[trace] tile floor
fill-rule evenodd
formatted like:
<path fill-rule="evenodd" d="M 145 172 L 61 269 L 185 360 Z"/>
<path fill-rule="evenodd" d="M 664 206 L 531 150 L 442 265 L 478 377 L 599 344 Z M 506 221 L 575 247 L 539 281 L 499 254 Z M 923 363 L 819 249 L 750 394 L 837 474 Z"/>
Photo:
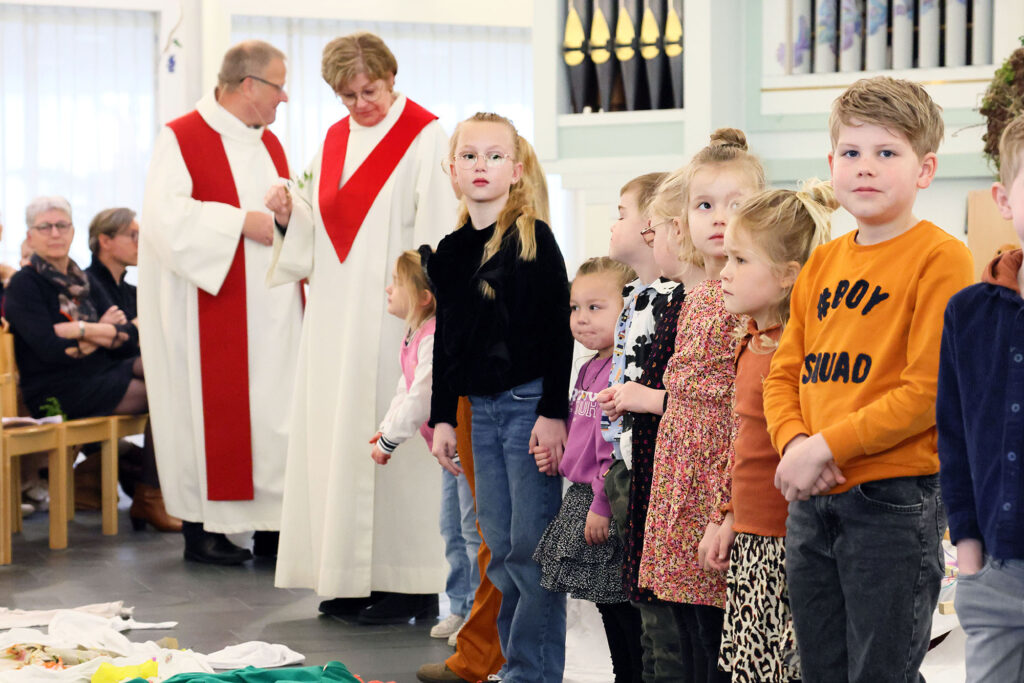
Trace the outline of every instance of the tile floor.
<path fill-rule="evenodd" d="M 27 609 L 48 609 L 119 600 L 135 607 L 135 618 L 141 621 L 179 621 L 178 627 L 165 631 L 130 631 L 125 634 L 132 641 L 155 640 L 168 635 L 178 639 L 180 646 L 206 653 L 250 639 L 282 643 L 305 655 L 308 666 L 339 660 L 367 681 L 415 683 L 415 670 L 426 661 L 442 661 L 453 652 L 444 641 L 428 637 L 432 621 L 389 626 L 367 626 L 317 614 L 318 597 L 310 591 L 273 588 L 274 562 L 259 560 L 237 567 L 216 567 L 183 562 L 181 536 L 132 531 L 126 511 L 121 510 L 119 535 L 102 536 L 99 513 L 79 512 L 69 526 L 69 547 L 55 552 L 47 548 L 48 516 L 42 512 L 25 519 L 24 532 L 13 537 L 14 563 L 0 568 L 0 606 Z M 442 615 L 448 612 L 442 595 Z"/>

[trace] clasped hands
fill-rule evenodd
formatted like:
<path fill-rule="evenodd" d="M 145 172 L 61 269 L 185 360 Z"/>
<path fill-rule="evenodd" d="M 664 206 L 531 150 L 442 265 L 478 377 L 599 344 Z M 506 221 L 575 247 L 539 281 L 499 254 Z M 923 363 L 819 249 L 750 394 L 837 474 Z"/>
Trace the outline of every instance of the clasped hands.
<path fill-rule="evenodd" d="M 784 454 L 776 470 L 774 483 L 788 501 L 799 500 L 807 500 L 813 495 L 821 495 L 847 480 L 835 462 L 830 448 L 822 435 L 818 433 L 810 437 L 804 434 L 794 437 L 784 448 Z"/>

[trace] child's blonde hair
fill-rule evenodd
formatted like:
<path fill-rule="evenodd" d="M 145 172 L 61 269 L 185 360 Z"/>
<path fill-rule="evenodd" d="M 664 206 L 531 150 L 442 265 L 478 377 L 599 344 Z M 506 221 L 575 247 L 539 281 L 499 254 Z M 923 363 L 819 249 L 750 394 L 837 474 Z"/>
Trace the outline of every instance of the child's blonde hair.
<path fill-rule="evenodd" d="M 1024 151 L 1024 113 L 1013 119 L 1005 128 L 1000 138 L 999 145 L 999 158 L 1000 180 L 1007 189 L 1013 183 L 1021 169 L 1021 156 Z"/>
<path fill-rule="evenodd" d="M 852 121 L 876 125 L 903 135 L 920 159 L 926 154 L 936 152 L 943 138 L 944 128 L 940 107 L 935 103 L 922 86 L 910 81 L 883 76 L 857 80 L 834 101 L 829 120 L 831 143 L 834 150 L 841 125 L 850 125 Z"/>
<path fill-rule="evenodd" d="M 634 178 L 623 185 L 620 191 L 620 196 L 630 192 L 635 192 L 637 196 L 637 207 L 639 212 L 642 216 L 646 215 L 650 212 L 651 206 L 657 194 L 658 187 L 669 174 L 665 172 L 652 172 Z"/>
<path fill-rule="evenodd" d="M 682 222 L 680 260 L 696 266 L 703 266 L 703 257 L 697 250 L 689 234 L 687 222 L 687 206 L 689 202 L 689 188 L 696 173 L 705 167 L 716 164 L 740 164 L 749 174 L 756 191 L 761 191 L 766 185 L 765 171 L 758 158 L 749 152 L 745 135 L 742 131 L 732 128 L 719 128 L 711 135 L 709 145 L 697 153 L 688 164 L 667 175 L 660 185 L 651 206 L 654 219 L 662 222 L 677 219 Z"/>
<path fill-rule="evenodd" d="M 406 250 L 398 258 L 395 265 L 395 270 L 398 282 L 406 290 L 403 294 L 409 297 L 410 306 L 405 321 L 409 329 L 415 329 L 435 314 L 436 302 L 426 274 L 422 266 L 421 256 L 418 251 Z M 429 303 L 425 306 L 419 306 L 420 295 L 425 291 L 430 294 Z"/>
<path fill-rule="evenodd" d="M 574 279 L 583 276 L 602 274 L 608 274 L 616 277 L 620 290 L 637 277 L 635 272 L 630 266 L 606 256 L 588 258 L 578 268 Z"/>
<path fill-rule="evenodd" d="M 774 271 L 779 275 L 791 261 L 804 265 L 814 249 L 830 239 L 830 216 L 839 205 L 830 183 L 813 179 L 805 182 L 799 191 L 779 189 L 760 192 L 744 201 L 732 218 L 731 225 L 733 229 L 743 231 L 767 257 Z M 782 324 L 788 321 L 791 285 L 779 303 L 777 313 Z"/>
<path fill-rule="evenodd" d="M 468 122 L 481 122 L 502 124 L 508 128 L 514 147 L 513 156 L 510 163 L 523 163 L 523 171 L 519 180 L 511 186 L 508 198 L 497 220 L 494 233 L 485 244 L 481 264 L 485 263 L 499 251 L 506 232 L 514 225 L 517 230 L 520 243 L 519 259 L 532 262 L 536 257 L 535 221 L 542 218 L 537 209 L 538 179 L 543 179 L 543 173 L 538 160 L 531 146 L 520 136 L 512 121 L 498 114 L 478 112 L 458 125 L 451 137 L 449 154 L 450 161 L 454 163 L 461 126 Z M 468 210 L 464 198 L 460 202 L 458 224 L 464 224 L 468 219 Z M 480 282 L 481 292 L 488 298 L 493 298 L 495 294 L 493 289 L 487 282 Z M 544 196 L 543 213 L 547 214 L 546 181 L 540 189 Z"/>

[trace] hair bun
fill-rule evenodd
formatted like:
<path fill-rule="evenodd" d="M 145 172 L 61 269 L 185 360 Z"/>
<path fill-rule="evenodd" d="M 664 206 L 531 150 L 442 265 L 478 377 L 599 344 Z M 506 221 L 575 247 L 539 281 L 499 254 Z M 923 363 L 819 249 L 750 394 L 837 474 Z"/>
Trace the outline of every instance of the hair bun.
<path fill-rule="evenodd" d="M 800 191 L 805 194 L 816 203 L 832 211 L 838 209 L 840 205 L 835 195 L 834 190 L 830 181 L 823 181 L 816 178 L 812 178 L 803 183 Z"/>
<path fill-rule="evenodd" d="M 733 128 L 720 128 L 711 133 L 709 146 L 713 147 L 724 146 L 733 146 L 745 151 L 748 150 L 747 140 L 745 134 L 741 130 Z"/>

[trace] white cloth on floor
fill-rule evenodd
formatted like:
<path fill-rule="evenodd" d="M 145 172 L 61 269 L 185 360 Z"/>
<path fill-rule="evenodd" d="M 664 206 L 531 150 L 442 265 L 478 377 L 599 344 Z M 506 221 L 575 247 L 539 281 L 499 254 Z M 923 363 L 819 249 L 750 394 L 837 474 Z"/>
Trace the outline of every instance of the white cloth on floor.
<path fill-rule="evenodd" d="M 18 627 L 0 633 L 0 653 L 12 645 L 29 643 L 64 649 L 84 648 L 109 652 L 119 656 L 103 656 L 63 670 L 54 670 L 31 666 L 16 670 L 3 671 L 0 679 L 5 683 L 88 683 L 102 662 L 109 662 L 116 666 L 140 665 L 149 660 L 158 661 L 158 676 L 153 680 L 163 681 L 177 674 L 195 672 L 213 673 L 215 668 L 233 668 L 250 665 L 265 669 L 304 661 L 305 656 L 281 645 L 258 642 L 248 642 L 229 647 L 211 656 L 188 650 L 175 650 L 162 648 L 153 641 L 138 643 L 130 641 L 113 626 L 109 617 L 69 610 L 57 610 L 48 626 L 48 634 L 36 629 Z"/>
<path fill-rule="evenodd" d="M 56 613 L 65 609 L 41 610 L 33 610 L 11 609 L 4 607 L 0 607 L 0 630 L 21 627 L 44 626 L 50 623 Z M 67 609 L 73 611 L 87 613 L 107 617 L 131 617 L 134 607 L 125 607 L 123 601 L 90 604 Z"/>
<path fill-rule="evenodd" d="M 207 663 L 215 669 L 221 670 L 236 669 L 251 666 L 258 668 L 273 668 L 287 666 L 303 662 L 305 657 L 282 644 L 274 644 L 261 641 L 250 641 L 243 643 L 229 646 L 219 651 L 207 654 Z"/>

